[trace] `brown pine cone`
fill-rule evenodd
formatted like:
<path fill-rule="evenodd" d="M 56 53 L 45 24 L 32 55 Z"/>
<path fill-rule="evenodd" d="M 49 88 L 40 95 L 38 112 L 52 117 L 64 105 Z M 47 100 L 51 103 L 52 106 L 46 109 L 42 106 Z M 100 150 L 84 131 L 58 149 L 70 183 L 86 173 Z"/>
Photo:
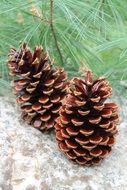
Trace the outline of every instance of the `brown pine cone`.
<path fill-rule="evenodd" d="M 119 120 L 117 111 L 118 107 L 115 103 L 104 103 L 107 98 L 111 95 L 112 89 L 109 84 L 103 76 L 95 80 L 93 80 L 92 72 L 88 71 L 86 75 L 85 79 L 75 78 L 70 82 L 70 86 L 68 96 L 66 97 L 60 110 L 60 116 L 56 119 L 56 123 L 55 127 L 56 131 L 56 137 L 60 150 L 66 154 L 68 158 L 77 163 L 83 165 L 94 165 L 99 164 L 100 161 L 110 152 L 115 141 L 115 135 L 117 132 L 116 124 L 117 125 Z"/>
<path fill-rule="evenodd" d="M 67 81 L 67 77 L 64 69 L 59 68 L 54 68 L 49 58 L 47 53 L 43 53 L 43 49 L 40 45 L 36 47 L 33 53 L 30 50 L 27 44 L 25 42 L 18 51 L 13 48 L 9 54 L 8 65 L 10 70 L 10 74 L 18 77 L 19 79 L 13 81 L 13 87 L 14 93 L 17 97 L 17 103 L 20 105 L 23 119 L 28 123 L 33 125 L 35 128 L 39 128 L 41 130 L 52 128 L 55 120 L 58 116 L 59 109 L 61 105 L 61 101 L 62 101 L 66 93 Z"/>

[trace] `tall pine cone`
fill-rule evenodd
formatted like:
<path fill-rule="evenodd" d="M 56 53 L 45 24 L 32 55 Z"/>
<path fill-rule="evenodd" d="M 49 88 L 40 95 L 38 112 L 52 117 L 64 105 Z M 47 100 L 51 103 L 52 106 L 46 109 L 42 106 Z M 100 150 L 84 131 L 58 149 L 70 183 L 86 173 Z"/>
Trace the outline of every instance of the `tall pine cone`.
<path fill-rule="evenodd" d="M 74 78 L 70 83 L 70 86 L 68 96 L 66 97 L 60 110 L 60 116 L 56 119 L 56 123 L 55 127 L 56 131 L 56 137 L 60 150 L 66 154 L 68 158 L 77 163 L 83 165 L 94 165 L 99 164 L 100 161 L 110 152 L 115 141 L 115 135 L 117 132 L 116 125 L 118 124 L 118 120 L 117 105 L 114 103 L 104 103 L 107 98 L 111 95 L 112 90 L 105 78 L 101 77 L 95 80 L 93 80 L 92 72 L 88 71 L 86 75 L 85 79 Z"/>
<path fill-rule="evenodd" d="M 20 104 L 23 119 L 28 123 L 33 125 L 35 128 L 39 128 L 41 130 L 52 128 L 54 124 L 55 119 L 58 117 L 58 113 L 61 105 L 61 102 L 66 94 L 67 78 L 66 74 L 63 69 L 59 68 L 54 68 L 49 58 L 47 53 L 43 53 L 43 49 L 40 45 L 36 47 L 33 53 L 30 50 L 27 44 L 24 42 L 19 50 L 11 49 L 8 60 L 8 65 L 10 70 L 10 74 L 18 77 L 19 79 L 13 81 L 13 87 L 14 93 L 17 97 L 17 103 Z"/>

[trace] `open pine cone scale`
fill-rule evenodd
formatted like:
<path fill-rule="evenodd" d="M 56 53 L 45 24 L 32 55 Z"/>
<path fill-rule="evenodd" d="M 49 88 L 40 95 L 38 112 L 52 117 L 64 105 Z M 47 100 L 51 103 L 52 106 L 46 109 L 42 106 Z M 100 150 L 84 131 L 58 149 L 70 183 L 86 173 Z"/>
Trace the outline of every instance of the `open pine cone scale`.
<path fill-rule="evenodd" d="M 104 103 L 107 98 L 111 95 L 112 90 L 108 83 L 104 77 L 99 78 L 93 82 L 92 73 L 88 71 L 86 76 L 85 80 L 77 78 L 73 79 L 70 84 L 69 93 L 60 110 L 60 116 L 56 119 L 57 124 L 55 125 L 56 131 L 56 138 L 58 142 L 59 148 L 73 161 L 80 164 L 87 165 L 94 165 L 99 163 L 111 150 L 111 148 L 115 141 L 114 135 L 118 132 L 116 126 L 119 120 L 117 111 L 118 107 L 115 103 Z"/>
<path fill-rule="evenodd" d="M 10 73 L 19 77 L 19 79 L 13 81 L 12 85 L 14 93 L 17 97 L 17 103 L 21 105 L 22 115 L 23 119 L 27 121 L 28 123 L 33 125 L 33 126 L 42 130 L 52 128 L 55 120 L 58 116 L 58 112 L 61 106 L 61 102 L 66 94 L 67 80 L 67 76 L 63 68 L 53 68 L 53 64 L 50 60 L 47 53 L 43 53 L 43 49 L 41 46 L 37 46 L 34 51 L 34 53 L 30 52 L 28 45 L 24 43 L 19 51 L 12 49 L 10 55 L 9 53 L 9 57 L 8 64 L 10 69 Z"/>

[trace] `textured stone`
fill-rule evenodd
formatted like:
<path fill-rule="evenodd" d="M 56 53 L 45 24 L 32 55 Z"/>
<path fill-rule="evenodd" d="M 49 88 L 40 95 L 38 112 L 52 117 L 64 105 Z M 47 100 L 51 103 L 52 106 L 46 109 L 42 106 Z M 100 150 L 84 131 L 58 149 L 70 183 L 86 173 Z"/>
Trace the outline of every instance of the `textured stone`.
<path fill-rule="evenodd" d="M 104 160 L 100 166 L 92 167 L 84 167 L 76 165 L 66 159 L 66 157 L 58 150 L 57 145 L 55 141 L 55 137 L 53 131 L 51 134 L 47 133 L 43 133 L 25 124 L 21 121 L 19 112 L 17 107 L 11 98 L 5 98 L 1 97 L 0 100 L 0 190 L 127 190 L 127 126 L 127 122 L 123 121 L 119 127 L 119 133 L 117 137 L 117 141 L 112 153 Z"/>

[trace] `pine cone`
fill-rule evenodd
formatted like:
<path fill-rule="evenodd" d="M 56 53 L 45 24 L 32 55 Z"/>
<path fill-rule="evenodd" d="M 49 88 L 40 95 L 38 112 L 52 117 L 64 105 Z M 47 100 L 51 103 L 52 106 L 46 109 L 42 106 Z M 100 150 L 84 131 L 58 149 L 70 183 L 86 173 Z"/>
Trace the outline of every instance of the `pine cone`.
<path fill-rule="evenodd" d="M 56 137 L 60 150 L 66 154 L 68 158 L 77 163 L 83 165 L 95 165 L 99 164 L 102 159 L 110 152 L 115 141 L 115 135 L 117 132 L 116 125 L 118 124 L 118 120 L 117 105 L 114 103 L 104 103 L 107 98 L 111 95 L 112 90 L 105 78 L 101 77 L 95 80 L 93 80 L 92 72 L 88 71 L 86 75 L 85 79 L 74 78 L 70 83 L 70 86 L 68 96 L 66 97 L 60 110 L 60 116 L 56 119 L 56 123 L 55 127 L 56 131 Z"/>
<path fill-rule="evenodd" d="M 47 53 L 43 53 L 43 49 L 41 46 L 37 46 L 34 51 L 34 53 L 31 52 L 27 44 L 25 42 L 18 51 L 13 48 L 9 54 L 8 65 L 10 70 L 10 74 L 18 77 L 19 79 L 13 81 L 13 87 L 14 93 L 17 97 L 17 103 L 20 104 L 23 119 L 28 123 L 33 125 L 35 128 L 39 128 L 41 130 L 52 128 L 55 120 L 58 116 L 58 112 L 61 105 L 61 102 L 66 94 L 67 78 L 66 74 L 63 69 L 54 68 L 49 58 Z"/>

